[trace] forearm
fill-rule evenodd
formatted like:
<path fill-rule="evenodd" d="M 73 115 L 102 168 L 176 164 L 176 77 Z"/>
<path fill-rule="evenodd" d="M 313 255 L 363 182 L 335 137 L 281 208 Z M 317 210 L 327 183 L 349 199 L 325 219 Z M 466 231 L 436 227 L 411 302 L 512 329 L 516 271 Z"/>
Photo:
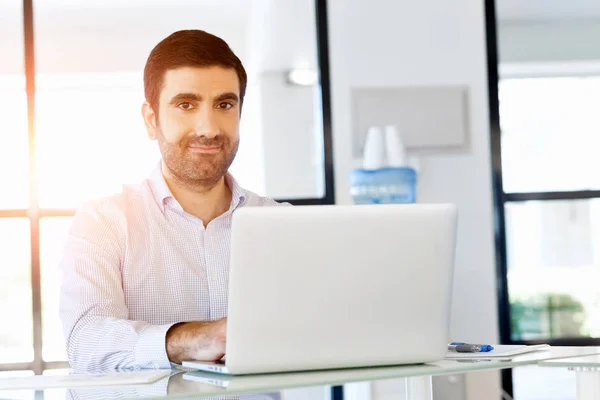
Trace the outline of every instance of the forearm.
<path fill-rule="evenodd" d="M 166 350 L 168 358 L 171 362 L 178 364 L 185 360 L 215 361 L 221 359 L 225 353 L 225 320 L 210 322 L 186 322 L 173 325 L 168 331 L 166 335 Z"/>

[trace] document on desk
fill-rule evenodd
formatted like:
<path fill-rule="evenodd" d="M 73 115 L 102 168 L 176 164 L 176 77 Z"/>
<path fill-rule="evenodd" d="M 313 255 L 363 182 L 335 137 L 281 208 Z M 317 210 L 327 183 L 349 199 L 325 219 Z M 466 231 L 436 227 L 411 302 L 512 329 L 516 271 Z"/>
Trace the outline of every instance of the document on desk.
<path fill-rule="evenodd" d="M 511 360 L 515 357 L 524 354 L 532 352 L 550 350 L 550 346 L 547 344 L 543 344 L 539 345 L 493 345 L 494 349 L 488 352 L 467 353 L 447 352 L 445 359 L 483 359 L 506 360 Z"/>
<path fill-rule="evenodd" d="M 24 377 L 4 378 L 0 379 L 0 390 L 10 390 L 31 389 L 38 390 L 50 388 L 63 388 L 87 386 L 88 387 L 96 386 L 117 385 L 149 384 L 170 375 L 172 371 L 170 370 L 152 370 L 113 372 L 106 373 L 76 374 L 51 376 L 39 375 Z"/>

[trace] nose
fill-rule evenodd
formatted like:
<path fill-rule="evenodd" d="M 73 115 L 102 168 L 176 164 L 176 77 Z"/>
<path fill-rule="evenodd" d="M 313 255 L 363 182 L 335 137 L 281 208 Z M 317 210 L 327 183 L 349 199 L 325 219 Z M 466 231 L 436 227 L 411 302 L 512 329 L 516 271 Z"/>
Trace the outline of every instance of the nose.
<path fill-rule="evenodd" d="M 198 136 L 204 136 L 208 138 L 213 138 L 219 134 L 219 128 L 217 122 L 216 114 L 211 107 L 204 106 L 200 108 L 199 112 L 197 113 L 197 117 L 195 125 L 195 134 Z"/>

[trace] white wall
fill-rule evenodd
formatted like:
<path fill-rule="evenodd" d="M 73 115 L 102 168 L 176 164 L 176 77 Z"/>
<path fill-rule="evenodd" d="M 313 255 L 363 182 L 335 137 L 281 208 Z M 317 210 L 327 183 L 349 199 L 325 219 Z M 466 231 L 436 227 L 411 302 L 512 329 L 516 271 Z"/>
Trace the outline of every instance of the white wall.
<path fill-rule="evenodd" d="M 329 0 L 329 21 L 335 169 L 337 203 L 350 204 L 348 177 L 351 170 L 359 164 L 351 156 L 351 121 L 350 88 L 365 86 L 467 84 L 470 90 L 469 113 L 470 148 L 462 154 L 428 156 L 421 159 L 421 174 L 419 178 L 418 199 L 424 202 L 453 202 L 459 206 L 460 218 L 451 324 L 451 338 L 467 341 L 496 342 L 498 337 L 493 228 L 485 35 L 483 2 L 476 0 L 422 0 L 418 2 L 404 2 L 384 0 Z M 499 373 L 478 374 L 478 380 L 466 380 L 467 392 L 470 399 L 499 398 Z"/>
<path fill-rule="evenodd" d="M 265 179 L 265 193 L 274 198 L 316 198 L 324 196 L 322 158 L 318 152 L 322 151 L 322 146 L 317 141 L 322 141 L 322 133 L 318 138 L 314 133 L 316 124 L 322 124 L 315 114 L 315 87 L 291 85 L 286 83 L 286 76 L 282 71 L 259 74 L 262 113 L 263 159 Z"/>

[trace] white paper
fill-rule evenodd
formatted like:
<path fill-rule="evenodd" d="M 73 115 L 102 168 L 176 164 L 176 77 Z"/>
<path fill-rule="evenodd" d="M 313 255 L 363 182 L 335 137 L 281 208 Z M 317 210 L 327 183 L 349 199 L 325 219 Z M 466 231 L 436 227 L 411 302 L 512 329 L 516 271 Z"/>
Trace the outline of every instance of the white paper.
<path fill-rule="evenodd" d="M 530 346 L 522 345 L 493 345 L 494 349 L 490 352 L 468 353 L 447 352 L 446 359 L 509 359 L 509 360 L 518 355 L 525 354 L 531 352 L 545 350 L 549 350 L 550 346 L 546 343 L 541 345 L 534 345 Z"/>
<path fill-rule="evenodd" d="M 171 369 L 167 370 L 154 370 L 132 371 L 115 372 L 92 374 L 75 374 L 56 376 L 50 376 L 40 375 L 25 377 L 4 378 L 0 379 L 0 390 L 10 390 L 31 389 L 33 390 L 51 388 L 62 388 L 88 386 L 122 385 L 141 384 L 145 384 L 152 383 L 171 374 Z"/>

